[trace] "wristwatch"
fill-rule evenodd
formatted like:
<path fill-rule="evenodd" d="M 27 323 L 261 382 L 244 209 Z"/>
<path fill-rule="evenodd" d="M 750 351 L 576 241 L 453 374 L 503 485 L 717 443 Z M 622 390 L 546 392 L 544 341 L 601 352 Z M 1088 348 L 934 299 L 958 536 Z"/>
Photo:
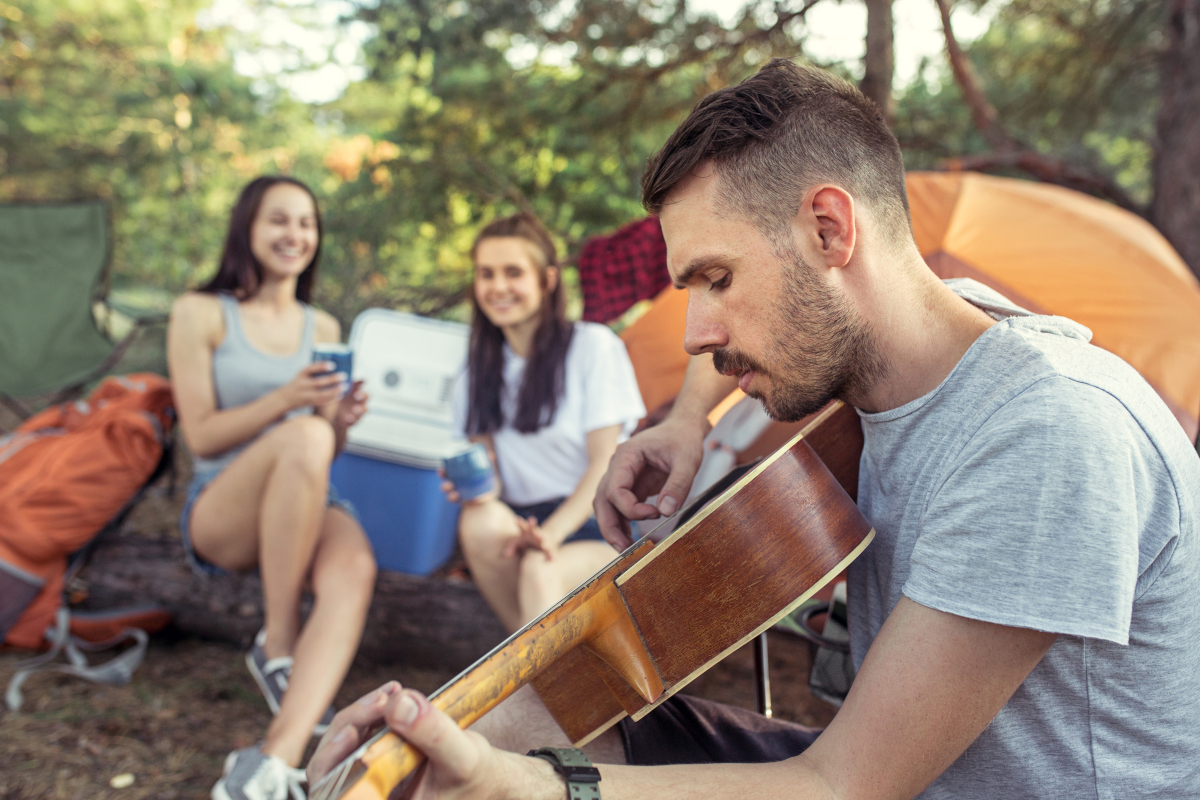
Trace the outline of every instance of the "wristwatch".
<path fill-rule="evenodd" d="M 544 759 L 553 765 L 555 769 L 567 782 L 569 800 L 599 800 L 601 795 L 598 785 L 601 779 L 599 770 L 593 766 L 588 756 L 578 749 L 545 747 L 528 751 L 527 755 Z"/>

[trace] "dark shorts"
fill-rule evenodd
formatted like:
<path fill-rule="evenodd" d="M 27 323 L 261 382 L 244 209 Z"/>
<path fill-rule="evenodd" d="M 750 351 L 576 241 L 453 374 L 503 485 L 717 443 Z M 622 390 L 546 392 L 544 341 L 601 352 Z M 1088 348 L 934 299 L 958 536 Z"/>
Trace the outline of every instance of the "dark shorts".
<path fill-rule="evenodd" d="M 522 518 L 533 516 L 541 524 L 564 502 L 565 498 L 524 506 L 509 505 L 516 515 Z M 594 517 L 590 517 L 582 526 L 564 540 L 563 544 L 579 541 L 595 540 L 604 541 L 602 534 Z"/>
<path fill-rule="evenodd" d="M 684 695 L 675 695 L 637 723 L 628 717 L 617 724 L 624 745 L 627 764 L 647 766 L 682 764 L 735 763 L 764 763 L 781 761 L 803 753 L 823 730 L 765 717 L 751 711 Z"/>
<path fill-rule="evenodd" d="M 211 472 L 199 472 L 194 475 L 188 489 L 180 520 L 180 529 L 185 555 L 192 570 L 202 576 L 230 574 L 226 571 L 204 560 L 196 554 L 190 540 L 190 515 L 196 501 L 207 486 L 220 474 L 221 469 Z M 328 484 L 327 506 L 340 508 L 357 521 L 358 517 L 352 503 L 339 497 L 335 486 Z"/>

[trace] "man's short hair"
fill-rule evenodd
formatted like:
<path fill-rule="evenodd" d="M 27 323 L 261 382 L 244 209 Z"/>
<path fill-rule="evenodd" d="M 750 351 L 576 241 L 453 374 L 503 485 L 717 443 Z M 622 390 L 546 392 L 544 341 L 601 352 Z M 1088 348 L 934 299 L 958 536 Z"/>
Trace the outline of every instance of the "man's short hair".
<path fill-rule="evenodd" d="M 749 217 L 767 237 L 780 244 L 806 190 L 825 181 L 843 187 L 859 202 L 870 206 L 889 238 L 912 235 L 900 146 L 876 106 L 849 83 L 818 68 L 798 65 L 777 57 L 744 82 L 714 92 L 702 99 L 658 153 L 650 159 L 642 180 L 643 204 L 650 213 L 658 215 L 672 190 L 702 163 L 713 162 L 719 179 L 717 193 L 732 213 Z"/>

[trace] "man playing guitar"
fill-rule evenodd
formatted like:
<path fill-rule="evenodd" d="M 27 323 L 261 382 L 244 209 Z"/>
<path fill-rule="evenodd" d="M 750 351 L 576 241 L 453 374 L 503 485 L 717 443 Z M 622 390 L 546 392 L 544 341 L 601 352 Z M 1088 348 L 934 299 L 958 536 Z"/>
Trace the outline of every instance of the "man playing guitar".
<path fill-rule="evenodd" d="M 751 79 L 706 96 L 646 168 L 642 199 L 661 219 L 672 280 L 690 293 L 684 346 L 694 357 L 683 391 L 668 420 L 619 447 L 597 496 L 596 513 L 606 537 L 618 550 L 629 543 L 629 521 L 675 512 L 698 467 L 706 414 L 736 383 L 778 419 L 797 420 L 837 397 L 858 409 L 865 434 L 857 502 L 878 536 L 849 572 L 851 648 L 858 674 L 843 707 L 822 734 L 677 696 L 638 723 L 626 720 L 584 748 L 599 768 L 603 798 L 1014 798 L 1018 797 L 1175 798 L 1200 796 L 1200 669 L 1200 460 L 1167 408 L 1130 366 L 1088 343 L 1090 331 L 1065 319 L 1032 316 L 976 283 L 946 285 L 927 269 L 912 238 L 899 146 L 874 107 L 848 84 L 819 71 L 776 59 Z M 418 694 L 390 683 L 339 714 L 308 769 L 315 781 L 383 722 L 424 753 L 429 762 L 411 790 L 419 798 L 565 798 L 569 786 L 553 759 L 519 755 L 534 746 L 569 746 L 530 689 L 522 690 L 465 733 Z"/>

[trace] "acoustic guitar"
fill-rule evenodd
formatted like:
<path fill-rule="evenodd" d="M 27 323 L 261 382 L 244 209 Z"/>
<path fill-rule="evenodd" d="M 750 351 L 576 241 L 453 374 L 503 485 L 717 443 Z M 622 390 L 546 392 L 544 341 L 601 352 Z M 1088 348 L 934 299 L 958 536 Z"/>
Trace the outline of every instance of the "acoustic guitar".
<path fill-rule="evenodd" d="M 836 402 L 818 414 L 793 440 L 733 480 L 706 493 L 681 514 L 688 518 L 657 545 L 646 536 L 621 553 L 611 564 L 534 621 L 522 628 L 429 698 L 464 729 L 524 685 L 531 683 L 560 727 L 577 747 L 584 745 L 628 715 L 638 720 L 716 663 L 787 615 L 845 569 L 868 546 L 875 533 L 854 504 L 862 439 L 858 417 L 852 409 Z M 383 800 L 422 763 L 423 755 L 386 729 L 367 741 L 312 788 L 309 800 Z"/>

